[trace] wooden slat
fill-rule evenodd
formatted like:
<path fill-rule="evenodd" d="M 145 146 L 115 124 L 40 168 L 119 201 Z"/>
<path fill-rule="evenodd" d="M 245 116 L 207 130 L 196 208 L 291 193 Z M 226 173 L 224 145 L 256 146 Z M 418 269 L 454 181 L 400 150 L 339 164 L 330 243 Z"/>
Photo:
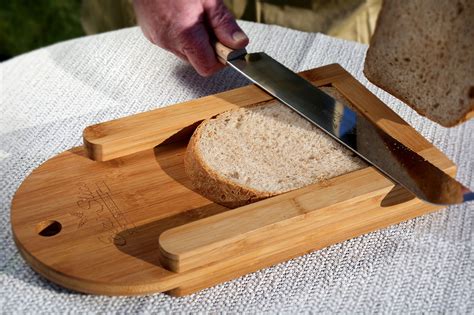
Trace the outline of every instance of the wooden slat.
<path fill-rule="evenodd" d="M 159 241 L 163 264 L 172 271 L 183 272 L 221 260 L 230 259 L 238 259 L 239 254 L 257 248 L 275 251 L 283 250 L 295 240 L 291 233 L 315 237 L 321 234 L 317 228 L 313 233 L 301 232 L 305 225 L 315 226 L 318 222 L 323 226 L 331 225 L 341 227 L 332 231 L 333 237 L 340 239 L 348 239 L 354 236 L 352 229 L 343 228 L 346 221 L 355 226 L 364 226 L 371 219 L 374 229 L 388 226 L 394 218 L 392 213 L 385 208 L 403 208 L 417 203 L 410 194 L 397 186 L 396 192 L 389 194 L 396 186 L 372 167 L 365 169 L 310 186 L 234 210 L 168 230 L 161 234 Z M 350 206 L 366 200 L 378 203 L 381 210 L 377 217 L 372 218 L 358 214 L 366 209 L 352 210 Z M 447 159 L 438 159 L 438 166 L 453 175 L 456 170 Z M 440 155 L 431 147 L 424 152 L 425 157 L 434 161 Z M 279 235 L 284 235 L 289 243 L 275 240 Z"/>
<path fill-rule="evenodd" d="M 302 229 L 300 235 L 287 235 L 281 232 L 271 243 L 283 242 L 285 246 L 281 246 L 278 251 L 270 252 L 257 248 L 244 252 L 233 259 L 222 260 L 178 274 L 187 278 L 179 288 L 173 289 L 169 293 L 176 296 L 183 296 L 243 275 L 282 262 L 345 240 L 354 237 L 380 229 L 379 225 L 371 219 L 375 217 L 383 211 L 391 211 L 384 217 L 393 225 L 440 209 L 427 204 L 406 203 L 404 207 L 396 207 L 391 209 L 381 208 L 375 203 L 381 199 L 371 199 L 348 205 L 348 211 L 360 212 L 357 214 L 370 220 L 364 224 L 362 220 L 355 221 L 362 225 L 351 225 L 352 218 L 345 221 L 341 220 L 336 224 L 329 224 L 325 226 L 319 224 L 309 225 Z M 344 234 L 344 238 L 337 238 Z M 346 233 L 342 229 L 347 229 Z M 339 232 L 334 234 L 334 230 Z"/>

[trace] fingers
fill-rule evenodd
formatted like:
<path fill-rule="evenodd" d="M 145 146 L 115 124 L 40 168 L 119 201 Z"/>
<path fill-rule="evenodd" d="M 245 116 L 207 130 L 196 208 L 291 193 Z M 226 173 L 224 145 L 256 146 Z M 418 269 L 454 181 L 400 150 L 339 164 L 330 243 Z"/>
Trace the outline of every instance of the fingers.
<path fill-rule="evenodd" d="M 246 35 L 238 25 L 232 13 L 227 9 L 222 0 L 206 0 L 204 3 L 204 9 L 207 15 L 207 18 L 211 28 L 219 41 L 230 48 L 237 49 L 244 48 L 248 44 L 249 40 Z"/>
<path fill-rule="evenodd" d="M 218 62 L 214 49 L 211 45 L 208 31 L 204 24 L 205 23 L 198 23 L 188 28 L 181 32 L 179 38 L 180 48 L 180 52 L 187 57 L 187 59 L 200 75 L 205 76 L 209 76 L 225 66 Z"/>
<path fill-rule="evenodd" d="M 224 67 L 217 59 L 213 46 L 210 41 L 210 36 L 214 36 L 225 45 L 235 49 L 242 48 L 247 45 L 248 39 L 237 24 L 234 18 L 224 5 L 222 0 L 134 0 L 134 6 L 138 21 L 144 34 L 152 43 L 170 51 L 180 58 L 191 63 L 198 73 L 203 76 L 209 76 Z"/>

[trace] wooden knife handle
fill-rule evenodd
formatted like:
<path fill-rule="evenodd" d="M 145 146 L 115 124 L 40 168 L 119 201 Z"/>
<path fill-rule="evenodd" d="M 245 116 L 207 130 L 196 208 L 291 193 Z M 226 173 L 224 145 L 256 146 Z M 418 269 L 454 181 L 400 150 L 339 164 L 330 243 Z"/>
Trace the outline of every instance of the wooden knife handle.
<path fill-rule="evenodd" d="M 247 52 L 245 48 L 235 50 L 226 46 L 220 42 L 216 41 L 214 45 L 214 48 L 219 61 L 223 64 L 225 65 L 226 64 L 228 60 L 236 59 L 242 56 L 247 54 Z"/>

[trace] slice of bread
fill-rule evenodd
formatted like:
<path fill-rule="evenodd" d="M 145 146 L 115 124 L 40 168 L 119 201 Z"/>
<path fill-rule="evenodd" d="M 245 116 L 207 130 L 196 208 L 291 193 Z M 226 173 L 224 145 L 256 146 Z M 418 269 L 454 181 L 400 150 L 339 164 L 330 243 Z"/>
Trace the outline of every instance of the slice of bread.
<path fill-rule="evenodd" d="M 392 0 L 384 0 L 374 33 L 366 56 L 364 73 L 371 82 L 402 100 L 422 115 L 446 127 L 453 126 L 474 116 L 474 0 L 412 0 L 408 1 Z"/>
<path fill-rule="evenodd" d="M 204 196 L 222 205 L 233 208 L 324 180 L 365 167 L 366 164 L 352 153 L 302 117 L 284 105 L 275 100 L 261 105 L 238 109 L 222 113 L 214 118 L 206 120 L 196 129 L 188 145 L 185 157 L 185 171 L 192 181 L 194 188 Z M 329 90 L 333 95 L 335 90 Z"/>

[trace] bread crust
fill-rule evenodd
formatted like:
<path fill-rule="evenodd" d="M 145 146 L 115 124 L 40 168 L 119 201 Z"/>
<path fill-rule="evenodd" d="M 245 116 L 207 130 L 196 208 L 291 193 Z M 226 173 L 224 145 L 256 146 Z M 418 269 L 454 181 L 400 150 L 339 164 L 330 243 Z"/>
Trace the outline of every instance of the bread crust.
<path fill-rule="evenodd" d="M 404 102 L 413 109 L 420 115 L 425 117 L 445 127 L 453 127 L 474 117 L 474 98 L 470 98 L 469 104 L 464 112 L 463 110 L 456 119 L 446 122 L 435 120 L 427 113 L 417 105 L 417 100 L 408 97 L 396 91 L 393 87 L 383 83 L 384 80 L 380 77 L 381 75 L 380 71 L 377 71 L 375 64 L 376 60 L 375 52 L 379 44 L 378 39 L 381 35 L 382 31 L 381 25 L 384 23 L 385 15 L 390 13 L 386 7 L 388 6 L 386 2 L 383 2 L 379 17 L 377 20 L 375 30 L 373 35 L 371 38 L 369 47 L 365 59 L 363 72 L 365 76 L 370 82 Z"/>
<path fill-rule="evenodd" d="M 190 178 L 194 188 L 197 192 L 215 202 L 229 208 L 235 208 L 279 194 L 259 191 L 243 185 L 237 185 L 217 173 L 208 167 L 203 158 L 198 146 L 199 140 L 202 134 L 202 130 L 209 120 L 205 120 L 198 127 L 191 138 L 188 144 L 184 159 L 184 165 L 186 174 Z"/>

